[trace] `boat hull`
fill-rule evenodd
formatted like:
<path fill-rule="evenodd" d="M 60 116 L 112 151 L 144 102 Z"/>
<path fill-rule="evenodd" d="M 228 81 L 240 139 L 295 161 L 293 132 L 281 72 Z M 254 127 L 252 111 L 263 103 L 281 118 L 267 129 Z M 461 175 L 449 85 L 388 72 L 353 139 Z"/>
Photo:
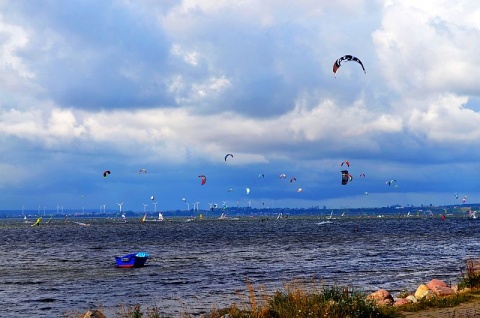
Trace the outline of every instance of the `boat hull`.
<path fill-rule="evenodd" d="M 115 258 L 117 267 L 122 268 L 143 267 L 148 259 L 149 255 L 149 254 L 144 252 L 141 252 L 137 253 L 133 253 L 122 256 L 116 256 Z"/>

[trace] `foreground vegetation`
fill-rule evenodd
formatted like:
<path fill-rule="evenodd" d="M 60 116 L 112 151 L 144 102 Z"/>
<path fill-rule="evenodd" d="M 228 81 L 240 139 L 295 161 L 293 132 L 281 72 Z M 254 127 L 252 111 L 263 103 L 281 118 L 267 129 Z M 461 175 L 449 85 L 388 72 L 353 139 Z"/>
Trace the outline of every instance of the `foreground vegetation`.
<path fill-rule="evenodd" d="M 470 300 L 472 296 L 480 294 L 480 260 L 476 261 L 469 259 L 461 273 L 458 285 L 459 290 L 468 291 L 445 297 L 430 297 L 422 298 L 418 302 L 406 304 L 398 307 L 386 305 L 379 305 L 372 300 L 369 300 L 366 293 L 348 287 L 330 286 L 319 286 L 315 283 L 294 282 L 287 284 L 284 290 L 278 291 L 270 296 L 264 294 L 260 295 L 255 290 L 253 284 L 247 282 L 247 293 L 240 304 L 235 303 L 227 307 L 213 309 L 201 317 L 208 318 L 281 318 L 304 317 L 329 317 L 333 318 L 354 317 L 378 318 L 403 317 L 403 312 L 422 311 L 430 308 L 453 307 Z M 159 318 L 168 317 L 161 314 L 161 308 L 155 307 L 147 307 L 143 310 L 139 304 L 132 307 L 121 306 L 115 316 L 121 318 Z M 404 291 L 399 297 L 405 297 L 412 293 Z M 193 317 L 189 314 L 185 313 L 180 316 L 186 318 Z M 79 317 L 78 313 L 65 317 Z"/>

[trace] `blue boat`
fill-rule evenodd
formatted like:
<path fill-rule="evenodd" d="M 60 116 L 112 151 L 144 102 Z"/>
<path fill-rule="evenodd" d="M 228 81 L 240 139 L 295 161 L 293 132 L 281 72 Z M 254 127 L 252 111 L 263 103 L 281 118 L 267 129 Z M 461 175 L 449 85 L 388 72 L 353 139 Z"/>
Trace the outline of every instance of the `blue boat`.
<path fill-rule="evenodd" d="M 145 252 L 139 252 L 137 253 L 133 253 L 122 256 L 116 256 L 115 258 L 117 266 L 118 267 L 123 268 L 140 267 L 144 266 L 149 256 L 149 254 Z"/>

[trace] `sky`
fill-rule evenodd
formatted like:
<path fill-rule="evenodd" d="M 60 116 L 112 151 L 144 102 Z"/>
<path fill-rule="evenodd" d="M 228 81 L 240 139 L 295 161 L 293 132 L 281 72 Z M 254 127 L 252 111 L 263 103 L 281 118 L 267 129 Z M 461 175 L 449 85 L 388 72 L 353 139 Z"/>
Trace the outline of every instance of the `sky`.
<path fill-rule="evenodd" d="M 0 1 L 0 209 L 54 209 L 59 206 L 68 209 L 118 209 L 123 201 L 123 210 L 152 211 L 193 208 L 197 201 L 199 210 L 207 210 L 211 204 L 258 208 L 305 208 L 318 206 L 329 208 L 438 205 L 480 203 L 480 58 L 480 5 L 477 0 L 383 0 L 300 0 L 290 1 L 164 0 L 110 1 L 106 0 L 38 1 Z M 354 61 L 343 63 L 334 77 L 332 69 L 336 59 L 348 54 L 360 58 L 367 73 Z M 346 185 L 341 185 L 341 173 L 346 167 L 353 179 Z M 198 175 L 205 175 L 207 180 L 203 186 Z M 103 178 L 105 169 L 112 173 Z"/>

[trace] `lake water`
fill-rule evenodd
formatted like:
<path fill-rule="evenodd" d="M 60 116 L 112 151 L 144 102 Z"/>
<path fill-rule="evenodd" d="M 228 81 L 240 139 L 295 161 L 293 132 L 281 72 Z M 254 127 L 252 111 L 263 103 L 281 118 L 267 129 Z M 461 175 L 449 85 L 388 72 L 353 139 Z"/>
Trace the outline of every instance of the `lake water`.
<path fill-rule="evenodd" d="M 480 221 L 463 218 L 434 219 L 418 218 L 356 218 L 331 220 L 329 224 L 318 218 L 292 218 L 284 220 L 249 218 L 238 220 L 208 220 L 187 222 L 179 219 L 169 222 L 137 222 L 122 223 L 104 219 L 77 220 L 91 224 L 87 227 L 54 219 L 51 223 L 33 227 L 20 220 L 0 220 L 1 269 L 0 282 L 0 315 L 11 317 L 59 317 L 75 311 L 84 312 L 91 308 L 102 308 L 106 314 L 118 312 L 119 303 L 131 306 L 138 303 L 143 307 L 156 305 L 164 315 L 174 317 L 187 313 L 194 317 L 209 311 L 213 306 L 220 307 L 248 299 L 247 282 L 251 282 L 260 295 L 281 289 L 294 280 L 313 280 L 319 284 L 349 286 L 368 292 L 383 288 L 394 294 L 404 290 L 414 291 L 419 284 L 437 278 L 455 284 L 468 257 L 480 258 Z M 114 256 L 145 250 L 151 255 L 144 268 L 123 269 L 115 266 Z"/>

